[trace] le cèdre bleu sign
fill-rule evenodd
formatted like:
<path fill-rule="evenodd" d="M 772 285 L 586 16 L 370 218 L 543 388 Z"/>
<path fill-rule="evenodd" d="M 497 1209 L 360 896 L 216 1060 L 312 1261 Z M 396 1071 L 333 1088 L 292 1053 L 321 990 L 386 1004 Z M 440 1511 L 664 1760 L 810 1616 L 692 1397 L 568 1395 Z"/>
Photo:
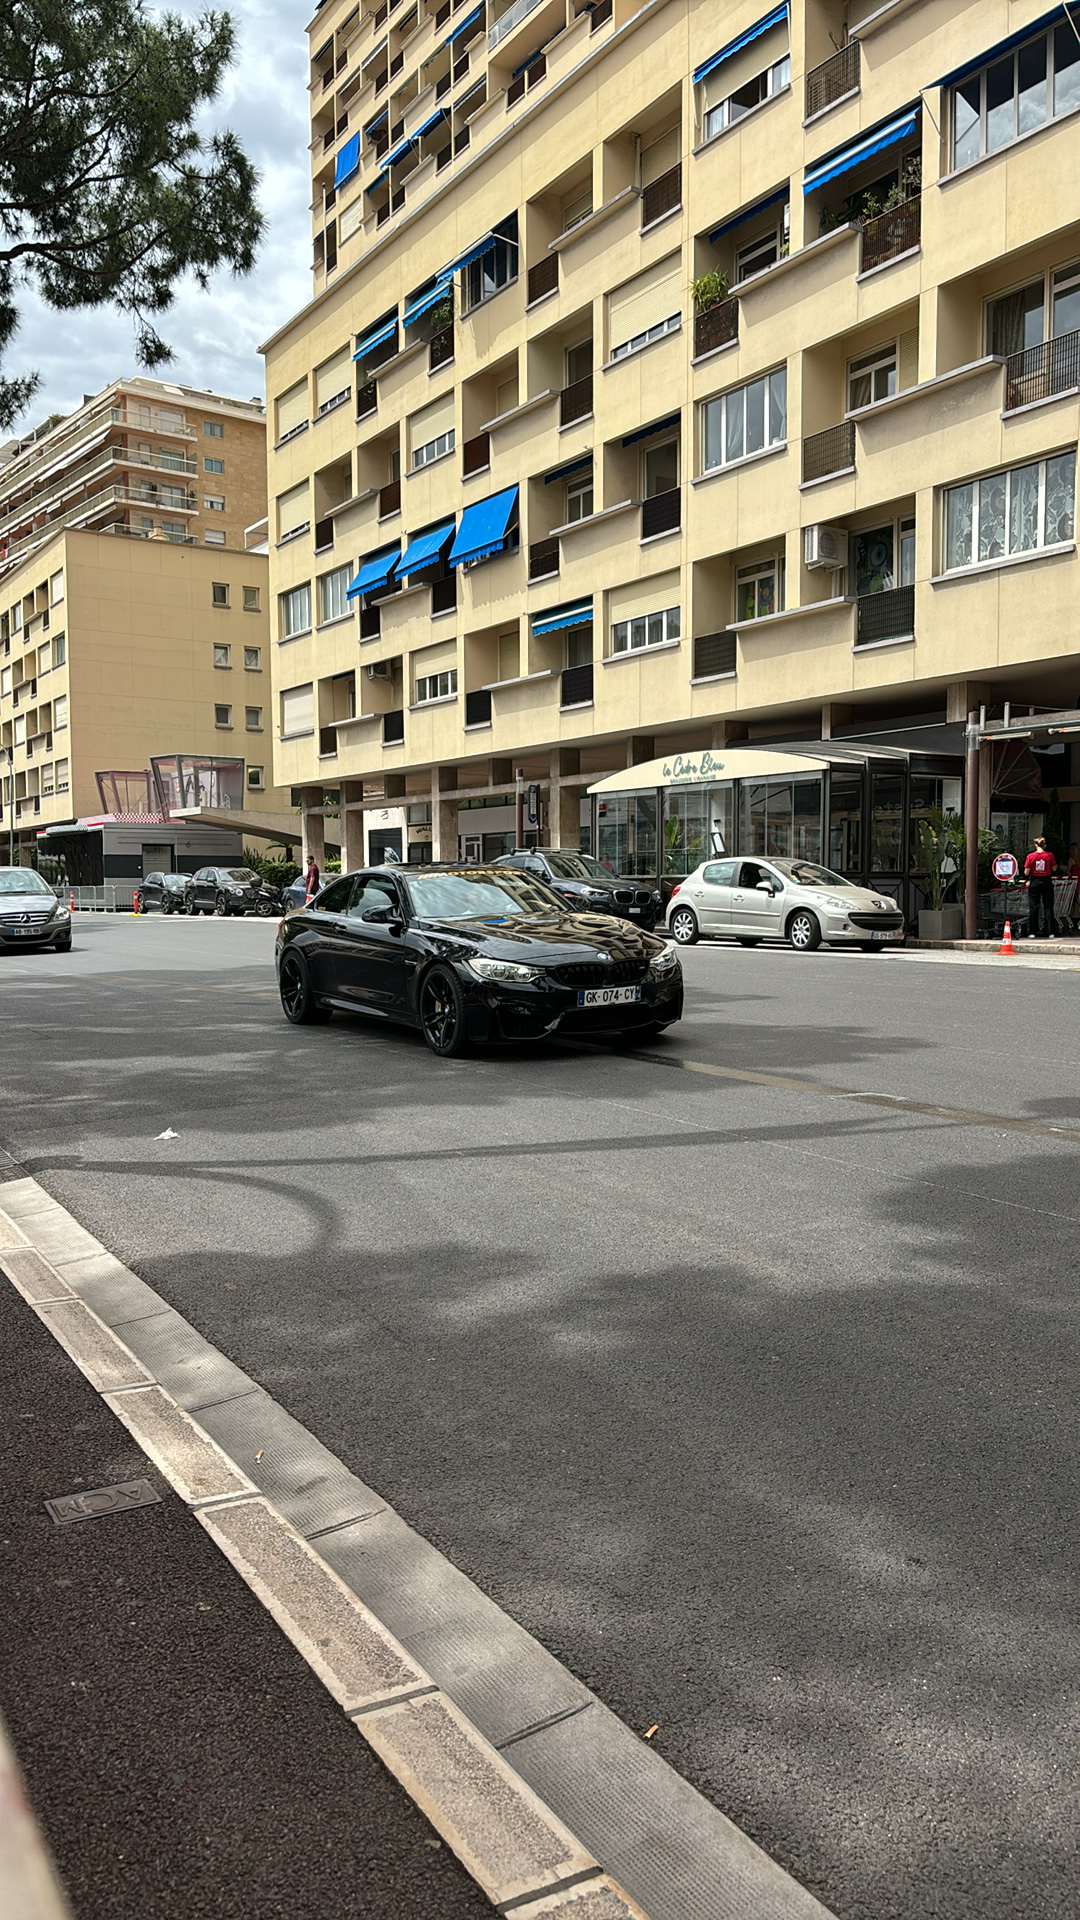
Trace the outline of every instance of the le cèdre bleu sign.
<path fill-rule="evenodd" d="M 724 768 L 723 760 L 714 758 L 711 752 L 705 751 L 699 757 L 691 758 L 680 754 L 663 763 L 663 776 L 666 781 L 676 782 L 698 783 L 721 774 Z"/>

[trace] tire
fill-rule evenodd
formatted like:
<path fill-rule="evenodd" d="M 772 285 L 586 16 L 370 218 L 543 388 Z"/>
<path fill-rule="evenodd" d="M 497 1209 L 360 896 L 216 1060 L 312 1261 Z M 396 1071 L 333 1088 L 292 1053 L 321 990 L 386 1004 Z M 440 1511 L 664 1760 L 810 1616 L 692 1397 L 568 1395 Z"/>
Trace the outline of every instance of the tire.
<path fill-rule="evenodd" d="M 796 951 L 809 952 L 818 948 L 821 943 L 821 932 L 819 923 L 814 914 L 806 909 L 798 909 L 792 915 L 787 926 L 787 939 Z"/>
<path fill-rule="evenodd" d="M 744 947 L 753 948 L 761 944 L 761 937 L 751 936 L 737 936 L 738 944 Z"/>
<path fill-rule="evenodd" d="M 72 940 L 70 931 L 66 938 L 61 940 L 57 940 L 55 944 L 55 951 L 61 953 L 67 953 L 71 951 L 72 945 Z"/>
<path fill-rule="evenodd" d="M 183 911 L 187 917 L 198 917 L 199 911 L 193 894 L 185 900 Z"/>
<path fill-rule="evenodd" d="M 229 917 L 229 909 L 227 901 L 224 895 L 219 893 L 216 897 L 213 911 L 216 917 Z"/>
<path fill-rule="evenodd" d="M 464 998 L 460 984 L 452 971 L 447 967 L 436 965 L 423 978 L 419 993 L 419 1008 L 421 1028 L 425 1040 L 430 1049 L 441 1058 L 459 1057 L 469 1050 Z"/>
<path fill-rule="evenodd" d="M 283 1011 L 290 1024 L 324 1024 L 330 1019 L 332 1010 L 319 1004 L 314 995 L 307 967 L 301 956 L 290 950 L 282 958 L 279 971 L 279 992 Z"/>
<path fill-rule="evenodd" d="M 173 910 L 168 898 L 168 896 L 163 896 L 160 909 L 163 917 L 169 917 Z"/>
<path fill-rule="evenodd" d="M 679 946 L 686 946 L 696 943 L 699 937 L 699 930 L 695 913 L 687 906 L 680 906 L 669 915 L 668 930 L 670 936 Z"/>

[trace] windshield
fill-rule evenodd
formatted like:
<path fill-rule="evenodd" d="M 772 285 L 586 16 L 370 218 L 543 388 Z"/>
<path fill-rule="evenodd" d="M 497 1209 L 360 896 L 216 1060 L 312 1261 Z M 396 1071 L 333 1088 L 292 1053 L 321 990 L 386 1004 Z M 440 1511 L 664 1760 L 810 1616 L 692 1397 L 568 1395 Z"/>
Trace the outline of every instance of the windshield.
<path fill-rule="evenodd" d="M 526 875 L 507 869 L 495 874 L 490 872 L 430 874 L 409 879 L 408 883 L 416 914 L 421 918 L 437 920 L 458 920 L 481 919 L 498 922 L 526 915 L 552 917 L 561 908 L 547 888 Z"/>
<path fill-rule="evenodd" d="M 247 869 L 232 869 L 227 870 L 228 876 L 232 881 L 243 883 L 252 881 L 255 877 L 252 871 Z"/>
<path fill-rule="evenodd" d="M 12 869 L 0 870 L 0 894 L 10 895 L 25 894 L 50 894 L 54 892 L 34 869 Z"/>
<path fill-rule="evenodd" d="M 551 871 L 555 876 L 580 881 L 588 881 L 596 879 L 609 883 L 613 875 L 599 862 L 586 855 L 568 853 L 548 853 L 547 858 Z"/>
<path fill-rule="evenodd" d="M 777 863 L 783 871 L 789 873 L 797 883 L 810 887 L 844 887 L 851 884 L 838 874 L 815 863 L 803 861 Z"/>

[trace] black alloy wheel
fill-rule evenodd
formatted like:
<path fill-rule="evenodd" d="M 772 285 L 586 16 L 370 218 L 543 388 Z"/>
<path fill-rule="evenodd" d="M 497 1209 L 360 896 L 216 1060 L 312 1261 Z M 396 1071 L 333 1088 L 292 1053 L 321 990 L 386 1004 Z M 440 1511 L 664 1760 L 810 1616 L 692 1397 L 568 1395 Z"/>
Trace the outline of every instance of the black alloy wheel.
<path fill-rule="evenodd" d="M 332 1010 L 319 1004 L 314 995 L 307 966 L 299 954 L 289 951 L 282 957 L 279 973 L 279 991 L 283 1011 L 287 1020 L 293 1024 L 322 1024 L 330 1019 Z"/>
<path fill-rule="evenodd" d="M 792 915 L 788 923 L 787 934 L 791 946 L 797 951 L 808 952 L 815 950 L 821 944 L 821 933 L 818 921 L 814 914 L 806 909 L 798 909 Z"/>
<path fill-rule="evenodd" d="M 219 891 L 215 898 L 214 912 L 217 917 L 227 917 L 229 912 L 228 902 L 224 894 Z"/>
<path fill-rule="evenodd" d="M 168 894 L 163 894 L 161 902 L 161 912 L 164 917 L 171 915 L 173 909 Z"/>
<path fill-rule="evenodd" d="M 433 1052 L 444 1058 L 459 1057 L 469 1049 L 464 1001 L 460 983 L 448 968 L 436 965 L 428 973 L 421 984 L 419 1012 L 424 1039 Z"/>
<path fill-rule="evenodd" d="M 695 913 L 688 907 L 680 905 L 669 917 L 668 930 L 672 939 L 679 945 L 690 945 L 695 943 L 700 935 Z"/>
<path fill-rule="evenodd" d="M 55 942 L 55 951 L 64 953 L 71 952 L 72 940 L 70 930 L 66 936 L 59 939 Z"/>
<path fill-rule="evenodd" d="M 183 910 L 187 917 L 198 917 L 199 909 L 196 903 L 194 891 L 186 897 Z"/>

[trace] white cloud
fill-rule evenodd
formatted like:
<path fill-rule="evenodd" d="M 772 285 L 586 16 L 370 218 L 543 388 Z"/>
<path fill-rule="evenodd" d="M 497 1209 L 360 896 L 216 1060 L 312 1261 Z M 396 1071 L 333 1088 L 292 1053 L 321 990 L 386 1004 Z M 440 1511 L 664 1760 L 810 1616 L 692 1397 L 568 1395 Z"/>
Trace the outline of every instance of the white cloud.
<path fill-rule="evenodd" d="M 158 375 L 244 399 L 263 395 L 263 364 L 255 348 L 312 296 L 307 41 L 304 10 L 293 0 L 230 0 L 237 37 L 237 58 L 206 121 L 207 128 L 231 126 L 261 174 L 260 199 L 268 223 L 256 268 L 245 280 L 219 273 L 205 294 L 191 283 L 181 283 L 173 306 L 159 324 L 176 357 Z M 56 314 L 28 289 L 18 298 L 22 323 L 3 365 L 10 377 L 34 367 L 43 378 L 40 392 L 16 430 L 25 430 L 52 412 L 67 412 L 115 378 L 137 372 L 131 322 L 108 308 Z M 181 0 L 179 12 L 196 16 L 203 8 L 191 0 Z"/>

